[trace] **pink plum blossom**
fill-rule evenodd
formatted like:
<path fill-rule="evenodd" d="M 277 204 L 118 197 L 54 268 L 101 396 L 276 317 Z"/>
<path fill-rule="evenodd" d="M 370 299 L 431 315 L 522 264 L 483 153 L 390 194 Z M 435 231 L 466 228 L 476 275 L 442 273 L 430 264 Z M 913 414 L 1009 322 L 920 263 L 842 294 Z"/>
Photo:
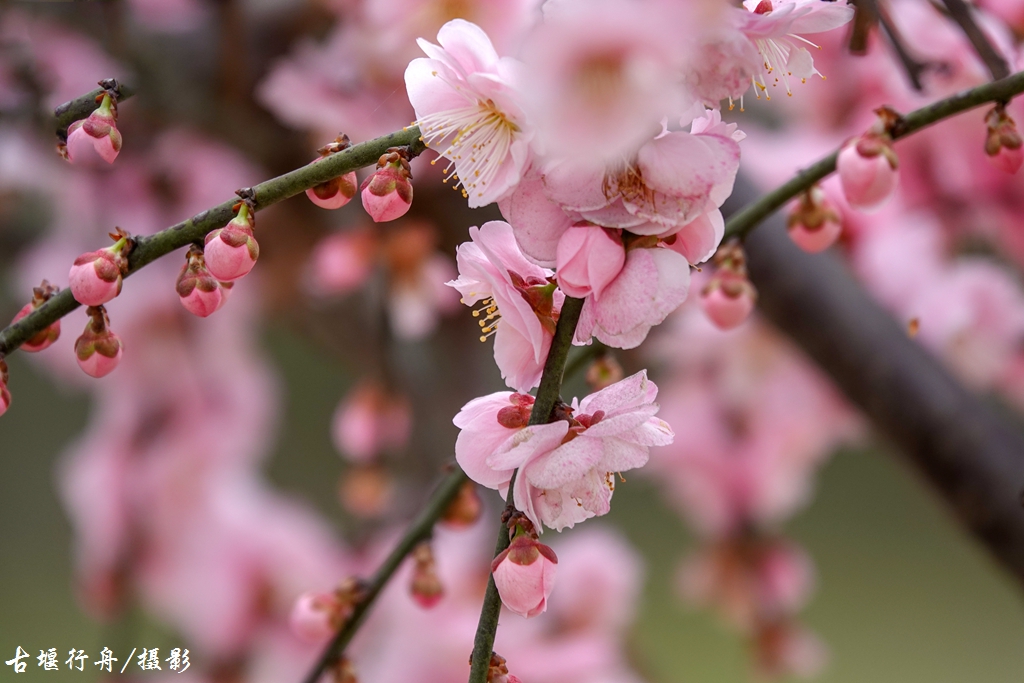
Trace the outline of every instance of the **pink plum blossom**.
<path fill-rule="evenodd" d="M 528 533 L 519 533 L 512 540 L 509 546 L 495 557 L 491 565 L 491 569 L 498 592 L 504 605 L 517 614 L 529 618 L 544 612 L 547 607 L 547 599 L 553 590 L 558 560 L 551 548 L 540 543 Z"/>
<path fill-rule="evenodd" d="M 802 249 L 809 253 L 817 253 L 826 249 L 837 241 L 842 231 L 842 227 L 838 211 L 821 188 L 815 185 L 804 194 L 789 215 L 787 226 L 790 238 Z"/>
<path fill-rule="evenodd" d="M 75 259 L 69 274 L 69 286 L 76 300 L 83 305 L 98 306 L 108 302 L 120 294 L 123 276 L 127 273 L 128 265 L 126 255 L 130 242 L 123 237 L 111 247 L 83 254 Z"/>
<path fill-rule="evenodd" d="M 212 276 L 206 266 L 203 251 L 194 245 L 187 254 L 187 262 L 182 268 L 176 283 L 176 291 L 184 308 L 195 315 L 206 318 L 220 308 L 226 302 L 232 283 L 221 283 Z"/>
<path fill-rule="evenodd" d="M 836 164 L 845 198 L 852 207 L 865 211 L 874 211 L 883 205 L 894 193 L 898 182 L 898 161 L 887 134 L 872 131 L 864 135 L 847 142 L 839 153 Z"/>
<path fill-rule="evenodd" d="M 343 294 L 360 286 L 369 276 L 375 261 L 376 244 L 370 231 L 360 228 L 328 235 L 315 245 L 310 258 L 310 285 L 314 294 Z"/>
<path fill-rule="evenodd" d="M 75 342 L 75 352 L 78 363 L 84 372 L 92 377 L 99 378 L 106 376 L 117 367 L 121 359 L 123 351 L 123 345 L 120 338 L 109 329 L 109 319 L 104 307 L 89 307 L 88 312 L 90 318 L 83 333 Z"/>
<path fill-rule="evenodd" d="M 361 197 L 364 208 L 376 223 L 392 221 L 406 214 L 410 208 L 413 197 L 413 187 L 410 181 L 411 173 L 408 161 L 398 151 L 391 151 L 380 157 L 376 170 L 361 184 Z"/>
<path fill-rule="evenodd" d="M 112 97 L 104 93 L 99 107 L 86 118 L 75 122 L 68 127 L 67 148 L 68 160 L 75 163 L 91 163 L 100 159 L 108 163 L 113 163 L 122 146 L 122 137 L 116 126 L 116 105 Z"/>
<path fill-rule="evenodd" d="M 502 214 L 512 227 L 518 244 L 524 256 L 529 260 L 543 267 L 555 267 L 557 260 L 557 246 L 562 235 L 575 221 L 572 212 L 565 211 L 560 205 L 549 198 L 544 177 L 537 167 L 533 165 L 512 193 L 498 203 Z"/>
<path fill-rule="evenodd" d="M 483 340 L 494 334 L 495 359 L 503 378 L 512 389 L 524 392 L 538 385 L 554 332 L 555 316 L 560 309 L 564 295 L 549 281 L 553 273 L 528 261 L 519 250 L 510 225 L 500 221 L 493 221 L 469 230 L 471 241 L 460 245 L 457 251 L 459 278 L 448 283 L 460 292 L 464 304 L 471 306 L 479 303 L 481 307 L 474 315 L 485 314 L 479 322 Z"/>
<path fill-rule="evenodd" d="M 61 327 L 61 321 L 59 319 L 31 337 L 21 345 L 20 349 L 31 353 L 38 352 L 50 347 L 60 337 Z M 24 318 L 41 306 L 59 290 L 44 279 L 40 286 L 33 288 L 33 299 L 21 309 L 12 320 L 12 324 Z"/>
<path fill-rule="evenodd" d="M 559 286 L 566 295 L 579 298 L 591 296 L 596 300 L 623 268 L 626 255 L 619 232 L 582 222 L 566 230 L 558 242 L 556 275 Z"/>
<path fill-rule="evenodd" d="M 449 177 L 456 175 L 470 207 L 479 207 L 498 201 L 513 189 L 529 164 L 531 133 L 521 107 L 519 94 L 521 65 L 509 57 L 499 57 L 486 33 L 477 25 L 463 19 L 453 19 L 440 28 L 437 46 L 421 38 L 417 42 L 428 57 L 411 60 L 405 74 L 406 88 L 426 145 L 437 150 L 440 156 L 449 160 Z"/>
<path fill-rule="evenodd" d="M 371 462 L 384 452 L 401 450 L 407 443 L 411 428 L 411 416 L 408 401 L 403 397 L 390 392 L 377 381 L 364 381 L 355 387 L 337 407 L 332 424 L 332 435 L 336 448 L 352 462 L 364 464 Z"/>
<path fill-rule="evenodd" d="M 299 596 L 294 605 L 291 612 L 289 622 L 292 631 L 301 638 L 316 643 L 323 643 L 340 629 L 343 606 L 336 593 L 323 593 L 307 592 Z"/>
<path fill-rule="evenodd" d="M 812 56 L 804 45 L 818 46 L 802 38 L 802 34 L 814 34 L 829 31 L 844 25 L 853 18 L 854 10 L 845 1 L 833 2 L 822 0 L 744 0 L 744 10 L 735 10 L 736 27 L 753 42 L 762 57 L 765 73 L 753 81 L 757 90 L 766 91 L 768 85 L 764 79 L 765 75 L 774 79 L 773 86 L 781 79 L 788 94 L 793 94 L 789 78 L 794 77 L 804 80 L 819 72 L 814 68 Z"/>
<path fill-rule="evenodd" d="M 306 195 L 313 203 L 322 208 L 329 209 L 336 209 L 345 206 L 356 194 L 358 181 L 355 172 L 351 171 L 339 177 L 306 190 Z M 313 163 L 321 160 L 317 159 Z"/>
<path fill-rule="evenodd" d="M 255 239 L 253 231 L 255 219 L 247 204 L 243 201 L 239 206 L 237 215 L 223 228 L 214 230 L 205 237 L 204 257 L 207 269 L 218 281 L 230 282 L 239 279 L 249 273 L 254 266 L 259 255 L 259 246 Z"/>

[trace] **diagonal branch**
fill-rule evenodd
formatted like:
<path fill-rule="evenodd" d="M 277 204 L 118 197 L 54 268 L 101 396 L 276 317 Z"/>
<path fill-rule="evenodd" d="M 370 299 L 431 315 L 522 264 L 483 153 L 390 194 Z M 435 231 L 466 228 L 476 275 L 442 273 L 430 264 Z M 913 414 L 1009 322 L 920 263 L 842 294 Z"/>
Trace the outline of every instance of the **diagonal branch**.
<path fill-rule="evenodd" d="M 971 7 L 963 0 L 942 0 L 953 20 L 957 22 L 990 72 L 994 80 L 1006 78 L 1011 72 L 1009 65 L 975 20 Z"/>
<path fill-rule="evenodd" d="M 1024 72 L 1018 72 L 1009 77 L 965 91 L 918 109 L 904 116 L 892 134 L 893 139 L 902 138 L 944 119 L 990 102 L 1005 102 L 1024 91 Z M 743 238 L 761 222 L 788 202 L 835 171 L 839 149 L 798 173 L 790 180 L 774 190 L 747 204 L 731 216 L 726 223 L 725 238 L 736 237 Z"/>

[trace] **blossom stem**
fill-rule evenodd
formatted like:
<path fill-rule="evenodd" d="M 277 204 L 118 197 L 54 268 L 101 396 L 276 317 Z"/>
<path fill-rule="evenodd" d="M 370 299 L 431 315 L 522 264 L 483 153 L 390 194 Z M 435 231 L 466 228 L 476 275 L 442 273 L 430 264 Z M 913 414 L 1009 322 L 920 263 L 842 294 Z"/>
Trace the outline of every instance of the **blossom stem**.
<path fill-rule="evenodd" d="M 530 425 L 545 424 L 551 421 L 552 412 L 559 398 L 567 359 L 584 301 L 573 297 L 566 297 L 561 310 L 529 420 Z M 469 683 L 486 683 L 500 613 L 501 601 L 494 580 L 491 575 L 488 581 L 471 655 Z M 499 527 L 494 556 L 498 555 L 509 546 L 510 540 L 507 528 L 503 522 Z M 511 476 L 506 501 L 507 506 L 513 506 L 514 487 L 517 471 Z"/>
<path fill-rule="evenodd" d="M 407 147 L 411 156 L 416 156 L 424 150 L 418 127 L 411 127 L 348 148 L 316 163 L 305 166 L 251 187 L 254 209 L 263 209 L 351 171 L 375 164 L 389 147 Z M 238 201 L 236 197 L 152 235 L 136 237 L 136 244 L 128 259 L 128 276 L 157 259 L 194 242 L 200 241 L 212 230 L 222 227 L 235 217 L 234 207 Z M 64 289 L 27 316 L 0 331 L 0 356 L 9 354 L 35 335 L 80 306 L 69 289 Z"/>
<path fill-rule="evenodd" d="M 902 138 L 944 119 L 990 102 L 1005 102 L 1024 91 L 1024 72 L 1018 72 L 1008 77 L 967 90 L 916 110 L 904 116 L 892 132 L 893 139 Z M 725 239 L 732 237 L 743 238 L 760 223 L 788 202 L 835 171 L 838 149 L 826 157 L 796 174 L 792 179 L 739 210 L 726 222 Z"/>

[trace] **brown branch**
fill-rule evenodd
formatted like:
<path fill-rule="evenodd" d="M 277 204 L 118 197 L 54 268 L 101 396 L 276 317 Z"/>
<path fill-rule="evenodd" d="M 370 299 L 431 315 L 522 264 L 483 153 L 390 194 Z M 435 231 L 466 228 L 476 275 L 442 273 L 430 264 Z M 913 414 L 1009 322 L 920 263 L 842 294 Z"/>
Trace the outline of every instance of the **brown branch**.
<path fill-rule="evenodd" d="M 959 25 L 990 72 L 994 80 L 1000 80 L 1010 75 L 1011 71 L 1009 65 L 975 20 L 972 9 L 964 0 L 942 0 L 953 20 Z"/>

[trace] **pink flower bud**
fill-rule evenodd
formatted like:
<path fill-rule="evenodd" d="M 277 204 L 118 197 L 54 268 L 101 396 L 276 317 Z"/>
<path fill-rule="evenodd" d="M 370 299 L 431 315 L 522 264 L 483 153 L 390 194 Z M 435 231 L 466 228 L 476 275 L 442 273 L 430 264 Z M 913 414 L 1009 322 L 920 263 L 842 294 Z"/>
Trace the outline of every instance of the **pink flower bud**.
<path fill-rule="evenodd" d="M 895 191 L 898 181 L 898 161 L 887 134 L 877 134 L 870 132 L 846 143 L 838 155 L 837 166 L 844 195 L 850 205 L 863 211 L 872 211 L 882 206 Z"/>
<path fill-rule="evenodd" d="M 0 417 L 8 410 L 12 399 L 8 387 L 9 377 L 8 368 L 4 359 L 0 356 Z"/>
<path fill-rule="evenodd" d="M 247 204 L 243 202 L 239 206 L 237 216 L 224 227 L 213 231 L 206 235 L 204 253 L 205 263 L 210 274 L 219 281 L 229 282 L 239 279 L 251 271 L 259 255 L 259 247 L 253 232 L 254 218 Z"/>
<path fill-rule="evenodd" d="M 452 529 L 462 529 L 472 526 L 479 518 L 482 511 L 482 502 L 476 488 L 476 484 L 470 480 L 463 484 L 455 498 L 449 505 L 439 521 Z"/>
<path fill-rule="evenodd" d="M 443 586 L 437 574 L 436 566 L 430 544 L 425 542 L 417 546 L 413 553 L 413 557 L 415 564 L 410 587 L 410 592 L 414 600 L 425 609 L 429 609 L 436 605 L 442 598 L 444 594 Z"/>
<path fill-rule="evenodd" d="M 496 587 L 504 605 L 517 614 L 529 618 L 546 611 L 546 601 L 553 588 L 557 564 L 557 557 L 551 548 L 538 542 L 528 534 L 519 533 L 512 541 L 509 547 L 503 551 L 493 560 L 491 568 Z"/>
<path fill-rule="evenodd" d="M 403 396 L 391 393 L 377 381 L 364 381 L 352 390 L 339 405 L 335 413 L 332 425 L 332 435 L 337 449 L 353 462 L 368 463 L 376 459 L 381 453 L 398 451 L 405 447 L 411 430 L 411 414 L 408 402 Z"/>
<path fill-rule="evenodd" d="M 76 340 L 75 351 L 78 363 L 85 373 L 96 378 L 102 377 L 113 371 L 119 363 L 122 355 L 123 345 L 119 337 L 109 329 L 109 319 L 103 306 L 89 307 L 87 312 L 90 318 L 82 335 Z"/>
<path fill-rule="evenodd" d="M 194 245 L 188 251 L 186 265 L 182 268 L 176 283 L 176 290 L 185 309 L 200 317 L 207 317 L 225 304 L 232 283 L 223 284 L 216 280 L 209 272 L 206 266 L 202 248 Z"/>
<path fill-rule="evenodd" d="M 799 203 L 790 214 L 788 221 L 789 236 L 800 248 L 809 253 L 819 253 L 835 243 L 842 231 L 839 213 L 820 187 L 815 185 L 803 195 Z"/>
<path fill-rule="evenodd" d="M 115 298 L 121 291 L 123 277 L 127 272 L 128 267 L 127 256 L 131 244 L 126 237 L 120 237 L 113 246 L 96 251 L 83 254 L 76 258 L 69 274 L 69 285 L 75 299 L 80 303 L 87 306 L 99 306 Z"/>
<path fill-rule="evenodd" d="M 611 283 L 623 268 L 625 261 L 625 252 L 619 232 L 598 227 L 586 222 L 580 222 L 567 229 L 559 240 L 556 251 L 557 277 L 559 286 L 566 295 L 581 298 L 592 295 L 596 301 L 606 287 Z"/>
<path fill-rule="evenodd" d="M 355 171 L 351 171 L 341 176 L 306 190 L 306 195 L 313 203 L 322 208 L 329 209 L 337 209 L 347 204 L 355 195 L 357 191 L 358 181 Z M 320 157 L 311 163 L 316 163 L 327 157 Z"/>
<path fill-rule="evenodd" d="M 1024 162 L 1024 141 L 1017 129 L 1014 121 L 1005 112 L 1004 107 L 998 106 L 986 114 L 987 134 L 985 145 L 985 151 L 990 162 L 997 168 L 1007 173 L 1012 174 L 1016 173 Z"/>
<path fill-rule="evenodd" d="M 86 118 L 72 123 L 68 129 L 66 148 L 66 158 L 73 163 L 83 163 L 90 165 L 97 163 L 100 159 L 108 163 L 113 163 L 122 146 L 122 137 L 116 126 L 116 104 L 109 94 L 103 93 L 100 106 Z"/>
<path fill-rule="evenodd" d="M 409 211 L 413 197 L 413 188 L 411 182 L 411 171 L 403 152 L 393 148 L 380 157 L 376 171 L 364 181 L 361 187 L 361 195 L 364 208 L 375 222 L 385 222 L 397 219 Z"/>
<path fill-rule="evenodd" d="M 700 297 L 701 306 L 712 322 L 721 329 L 726 330 L 734 328 L 743 322 L 751 313 L 756 302 L 757 292 L 747 277 L 744 251 L 738 243 L 729 243 L 720 247 L 714 258 L 714 262 L 718 269 L 711 279 L 702 289 Z"/>
<path fill-rule="evenodd" d="M 342 616 L 344 606 L 336 593 L 323 593 L 307 592 L 299 596 L 292 609 L 289 620 L 291 631 L 300 638 L 311 643 L 319 643 L 325 641 L 334 635 L 340 628 L 344 620 Z"/>
<path fill-rule="evenodd" d="M 21 349 L 27 352 L 38 352 L 47 348 L 59 338 L 61 329 L 60 318 L 53 323 L 39 332 L 22 344 Z M 60 290 L 44 279 L 41 286 L 34 288 L 32 301 L 24 306 L 14 318 L 12 324 L 22 319 L 41 306 Z"/>
<path fill-rule="evenodd" d="M 368 519 L 380 517 L 390 509 L 395 497 L 395 485 L 393 479 L 386 469 L 378 465 L 371 464 L 366 466 L 357 465 L 346 470 L 340 481 L 339 494 L 341 503 L 345 510 L 355 516 Z"/>

